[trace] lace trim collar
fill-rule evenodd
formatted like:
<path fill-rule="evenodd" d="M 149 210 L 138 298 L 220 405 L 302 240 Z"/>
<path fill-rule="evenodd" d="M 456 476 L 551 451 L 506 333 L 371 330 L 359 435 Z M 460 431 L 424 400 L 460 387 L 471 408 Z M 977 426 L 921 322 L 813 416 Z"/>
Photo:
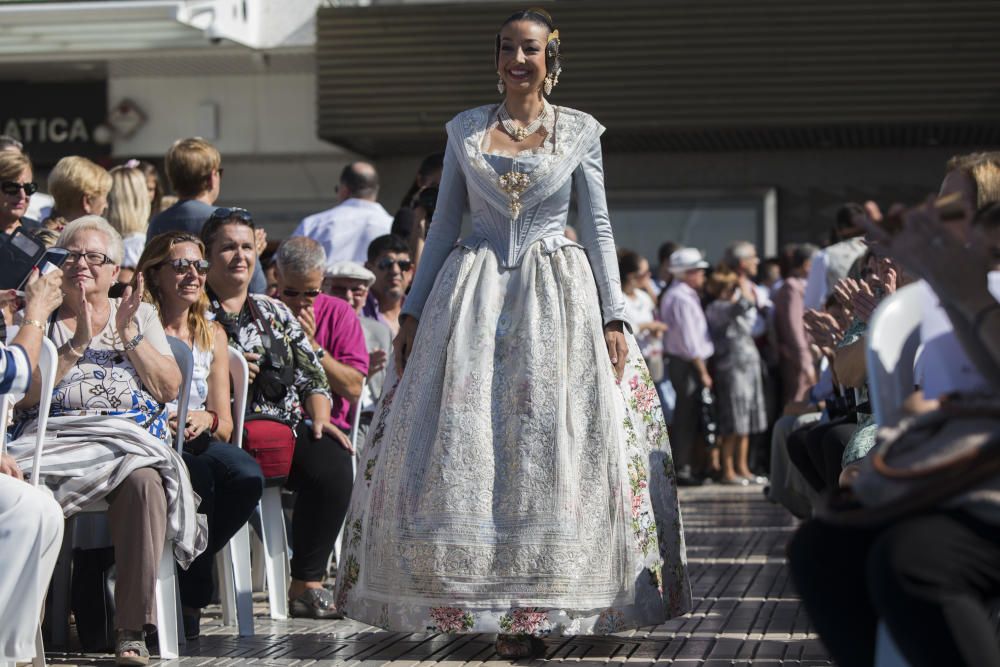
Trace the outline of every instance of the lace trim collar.
<path fill-rule="evenodd" d="M 519 205 L 516 215 L 512 215 L 511 198 L 501 185 L 501 176 L 485 158 L 482 148 L 485 133 L 492 127 L 499 104 L 478 107 L 461 113 L 448 123 L 447 128 L 453 151 L 459 157 L 469 185 L 493 207 L 507 217 L 519 218 L 522 211 L 529 209 L 559 189 L 580 163 L 586 153 L 604 129 L 592 116 L 566 107 L 553 107 L 550 134 L 553 144 L 550 150 L 543 151 L 537 166 L 530 172 L 530 183 L 519 195 Z"/>

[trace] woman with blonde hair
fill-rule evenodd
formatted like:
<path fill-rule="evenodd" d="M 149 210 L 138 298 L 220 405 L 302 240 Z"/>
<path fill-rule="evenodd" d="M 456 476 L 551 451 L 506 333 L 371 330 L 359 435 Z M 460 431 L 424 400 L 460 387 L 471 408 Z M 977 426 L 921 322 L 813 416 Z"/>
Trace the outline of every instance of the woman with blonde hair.
<path fill-rule="evenodd" d="M 174 230 L 151 239 L 138 261 L 137 268 L 145 286 L 144 300 L 156 307 L 166 334 L 178 338 L 191 347 L 194 359 L 194 369 L 186 425 L 177 424 L 176 402 L 169 404 L 171 429 L 185 428 L 184 460 L 188 467 L 194 490 L 201 499 L 198 511 L 208 516 L 209 546 L 186 570 L 179 573 L 179 585 L 183 609 L 184 632 L 187 640 L 199 637 L 200 611 L 211 602 L 213 557 L 246 522 L 261 497 L 264 481 L 260 466 L 244 451 L 227 443 L 233 428 L 230 410 L 227 334 L 220 325 L 205 316 L 211 307 L 204 287 L 209 266 L 201 239 L 191 234 Z"/>
<path fill-rule="evenodd" d="M 119 166 L 111 169 L 111 188 L 108 197 L 107 220 L 121 236 L 124 244 L 124 255 L 119 276 L 119 282 L 126 284 L 130 282 L 146 242 L 146 233 L 151 207 L 145 174 L 139 167 Z"/>
<path fill-rule="evenodd" d="M 763 483 L 763 478 L 755 478 L 749 468 L 749 434 L 766 431 L 767 423 L 759 353 L 752 337 L 752 329 L 757 316 L 754 305 L 752 287 L 747 287 L 736 272 L 727 266 L 720 266 L 709 278 L 706 290 L 715 299 L 706 309 L 706 317 L 715 350 L 712 361 L 714 383 L 717 396 L 719 430 L 721 437 L 722 484 L 746 485 L 752 482 Z"/>

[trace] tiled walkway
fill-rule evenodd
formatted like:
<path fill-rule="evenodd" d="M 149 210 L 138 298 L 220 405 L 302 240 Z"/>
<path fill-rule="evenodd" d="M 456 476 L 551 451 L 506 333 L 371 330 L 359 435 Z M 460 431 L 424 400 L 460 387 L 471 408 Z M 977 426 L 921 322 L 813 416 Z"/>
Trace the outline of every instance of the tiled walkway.
<path fill-rule="evenodd" d="M 605 638 L 549 639 L 546 661 L 578 665 L 618 664 L 721 667 L 725 665 L 811 666 L 831 664 L 810 626 L 791 585 L 783 557 L 784 546 L 795 525 L 789 514 L 765 501 L 759 488 L 705 488 L 685 490 L 681 497 L 696 606 L 692 613 L 663 625 Z M 182 649 L 183 659 L 158 663 L 188 667 L 213 665 L 350 666 L 446 667 L 505 664 L 492 651 L 492 637 L 389 633 L 350 621 L 269 620 L 265 605 L 259 603 L 255 637 L 238 638 L 234 629 L 221 626 L 216 608 L 203 622 L 203 637 Z M 107 656 L 49 653 L 50 664 L 114 664 Z"/>

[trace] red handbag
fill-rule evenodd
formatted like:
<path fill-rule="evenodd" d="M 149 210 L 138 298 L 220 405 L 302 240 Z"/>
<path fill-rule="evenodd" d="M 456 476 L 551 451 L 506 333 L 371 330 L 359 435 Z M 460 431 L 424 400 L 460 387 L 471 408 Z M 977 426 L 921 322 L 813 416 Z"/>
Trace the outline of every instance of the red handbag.
<path fill-rule="evenodd" d="M 254 414 L 245 416 L 242 447 L 259 463 L 266 480 L 284 479 L 288 477 L 293 457 L 296 439 L 293 429 L 287 424 L 267 415 Z"/>

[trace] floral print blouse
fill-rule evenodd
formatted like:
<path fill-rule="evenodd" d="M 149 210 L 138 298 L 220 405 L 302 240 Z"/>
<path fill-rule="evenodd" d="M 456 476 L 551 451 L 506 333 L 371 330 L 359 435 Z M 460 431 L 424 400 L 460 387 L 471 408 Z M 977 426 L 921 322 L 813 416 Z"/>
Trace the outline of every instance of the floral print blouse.
<path fill-rule="evenodd" d="M 247 414 L 263 414 L 282 420 L 294 429 L 303 420 L 302 405 L 305 398 L 314 394 L 320 394 L 330 400 L 331 394 L 325 372 L 319 362 L 306 336 L 293 314 L 285 304 L 264 295 L 250 294 L 247 299 L 253 299 L 262 316 L 267 320 L 273 335 L 282 339 L 285 349 L 285 358 L 280 360 L 280 365 L 292 367 L 294 375 L 293 383 L 280 401 L 272 403 L 251 388 L 247 408 Z M 256 353 L 261 355 L 258 365 L 264 368 L 266 355 L 271 354 L 265 347 L 261 337 L 261 329 L 250 315 L 250 309 L 246 304 L 240 313 L 227 313 L 215 310 L 216 319 L 226 330 L 230 345 L 246 353 Z"/>

